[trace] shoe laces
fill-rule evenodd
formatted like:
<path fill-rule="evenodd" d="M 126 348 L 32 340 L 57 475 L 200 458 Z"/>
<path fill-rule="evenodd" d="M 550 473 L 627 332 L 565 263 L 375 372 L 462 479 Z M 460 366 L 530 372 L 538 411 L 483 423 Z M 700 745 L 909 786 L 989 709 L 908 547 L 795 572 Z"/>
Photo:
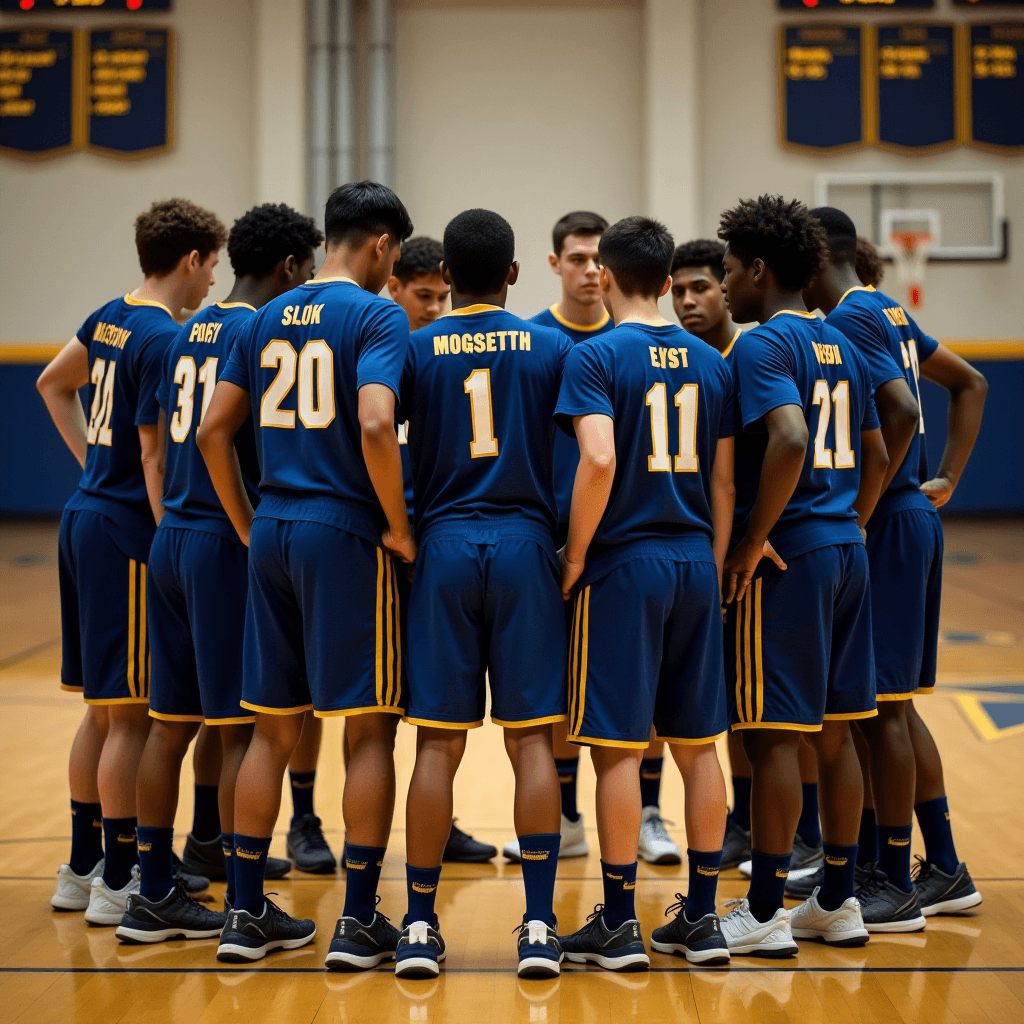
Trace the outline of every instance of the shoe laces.
<path fill-rule="evenodd" d="M 677 914 L 683 911 L 685 905 L 686 895 L 677 892 L 675 895 L 677 901 L 671 905 L 665 910 L 664 915 L 667 917 L 673 914 Z"/>
<path fill-rule="evenodd" d="M 881 892 L 888 881 L 888 877 L 886 873 L 879 870 L 874 862 L 864 866 L 868 873 L 868 879 L 860 888 L 855 895 L 859 898 L 875 896 Z"/>
<path fill-rule="evenodd" d="M 314 815 L 306 815 L 298 825 L 298 829 L 307 841 L 308 845 L 317 849 L 324 849 L 328 848 L 325 838 L 322 831 L 322 822 L 320 818 Z"/>
<path fill-rule="evenodd" d="M 933 872 L 934 865 L 929 861 L 919 855 L 915 855 L 915 863 L 911 869 L 911 878 L 915 885 L 920 884 L 928 880 Z"/>
<path fill-rule="evenodd" d="M 381 895 L 377 894 L 375 897 L 375 913 L 390 925 L 392 920 L 386 915 L 379 911 L 379 905 L 382 899 Z"/>
<path fill-rule="evenodd" d="M 605 908 L 605 904 L 601 903 L 595 905 L 593 912 L 586 918 L 588 925 L 600 918 Z"/>
<path fill-rule="evenodd" d="M 667 825 L 675 825 L 675 822 L 665 819 L 659 814 L 653 814 L 644 823 L 654 834 L 654 838 L 659 841 L 672 842 L 665 827 Z"/>
<path fill-rule="evenodd" d="M 731 908 L 726 916 L 723 920 L 738 916 L 743 913 L 743 903 L 746 902 L 746 897 L 726 901 L 724 905 L 725 908 Z"/>

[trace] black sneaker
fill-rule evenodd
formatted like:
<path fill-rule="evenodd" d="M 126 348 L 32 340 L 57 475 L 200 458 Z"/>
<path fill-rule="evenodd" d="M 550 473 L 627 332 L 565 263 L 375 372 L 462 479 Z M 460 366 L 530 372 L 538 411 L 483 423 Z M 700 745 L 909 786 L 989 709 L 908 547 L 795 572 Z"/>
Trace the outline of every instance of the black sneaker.
<path fill-rule="evenodd" d="M 180 879 L 184 885 L 187 893 L 191 896 L 204 892 L 209 886 L 210 881 L 209 877 L 201 874 L 194 874 L 186 870 L 181 859 L 172 850 L 172 869 L 174 873 L 174 881 L 176 882 Z"/>
<path fill-rule="evenodd" d="M 318 874 L 334 873 L 337 867 L 337 862 L 325 839 L 321 824 L 321 819 L 314 814 L 310 813 L 305 815 L 290 827 L 287 837 L 287 852 L 299 870 L 307 873 Z"/>
<path fill-rule="evenodd" d="M 549 978 L 559 976 L 563 953 L 561 945 L 554 929 L 545 922 L 538 920 L 527 921 L 524 914 L 523 922 L 519 929 L 517 944 L 519 962 L 517 970 L 518 977 Z"/>
<path fill-rule="evenodd" d="M 822 863 L 810 874 L 786 881 L 785 896 L 794 899 L 805 900 L 811 897 L 816 889 L 822 887 L 824 883 L 824 864 Z M 873 862 L 865 866 L 856 865 L 854 884 L 856 890 L 865 884 L 870 878 L 875 866 Z"/>
<path fill-rule="evenodd" d="M 799 870 L 818 866 L 823 864 L 823 847 L 820 841 L 817 846 L 812 847 L 803 841 L 801 836 L 795 835 L 790 867 L 790 871 Z"/>
<path fill-rule="evenodd" d="M 405 922 L 395 953 L 395 976 L 400 977 L 412 977 L 433 978 L 439 974 L 439 966 L 446 958 L 446 948 L 435 916 L 434 925 L 424 921 Z"/>
<path fill-rule="evenodd" d="M 718 916 L 714 913 L 707 914 L 695 922 L 690 922 L 684 915 L 685 895 L 676 893 L 677 902 L 666 909 L 665 916 L 676 913 L 673 921 L 654 930 L 651 945 L 657 951 L 684 957 L 689 962 L 711 966 L 728 964 L 731 958 L 727 943 L 722 933 Z"/>
<path fill-rule="evenodd" d="M 399 932 L 385 915 L 375 911 L 373 921 L 367 926 L 354 917 L 343 917 L 338 920 L 325 962 L 329 970 L 352 972 L 366 970 L 378 966 L 381 962 L 394 959 L 399 940 Z"/>
<path fill-rule="evenodd" d="M 227 915 L 218 946 L 217 959 L 225 962 L 244 963 L 261 959 L 269 952 L 279 949 L 291 950 L 307 945 L 315 939 L 316 929 L 313 920 L 292 918 L 266 897 L 263 912 L 259 918 L 243 910 L 231 910 Z"/>
<path fill-rule="evenodd" d="M 169 895 L 159 902 L 151 902 L 137 893 L 128 896 L 125 914 L 114 934 L 125 944 L 154 943 L 178 938 L 189 939 L 215 938 L 220 934 L 226 922 L 226 915 L 206 909 L 189 896 L 183 883 L 180 879 L 174 885 Z"/>
<path fill-rule="evenodd" d="M 642 937 L 639 922 L 634 919 L 625 922 L 612 932 L 603 921 L 603 905 L 598 904 L 588 919 L 588 923 L 571 935 L 559 938 L 565 958 L 576 963 L 592 962 L 608 970 L 623 971 L 649 970 L 650 962 Z"/>
<path fill-rule="evenodd" d="M 727 869 L 736 868 L 742 861 L 751 859 L 750 831 L 742 828 L 729 817 L 724 839 L 721 869 Z"/>
<path fill-rule="evenodd" d="M 876 868 L 866 883 L 855 891 L 855 895 L 860 903 L 865 927 L 869 933 L 899 933 L 920 931 L 925 928 L 926 922 L 922 913 L 916 890 L 912 888 L 909 894 L 890 882 L 887 875 Z"/>
<path fill-rule="evenodd" d="M 917 856 L 913 876 L 922 914 L 926 917 L 941 914 L 955 914 L 982 904 L 982 896 L 977 890 L 964 862 L 960 862 L 954 874 L 946 874 L 933 863 Z"/>
<path fill-rule="evenodd" d="M 227 881 L 222 842 L 220 835 L 215 840 L 203 841 L 196 840 L 190 832 L 187 836 L 182 857 L 179 862 L 183 870 L 194 875 L 205 876 L 214 881 Z M 288 860 L 268 856 L 264 874 L 264 879 L 273 880 L 281 878 L 291 870 L 292 865 Z"/>
<path fill-rule="evenodd" d="M 450 834 L 445 846 L 442 859 L 446 862 L 477 863 L 484 863 L 497 856 L 497 847 L 476 840 L 456 826 L 456 819 L 453 819 Z"/>

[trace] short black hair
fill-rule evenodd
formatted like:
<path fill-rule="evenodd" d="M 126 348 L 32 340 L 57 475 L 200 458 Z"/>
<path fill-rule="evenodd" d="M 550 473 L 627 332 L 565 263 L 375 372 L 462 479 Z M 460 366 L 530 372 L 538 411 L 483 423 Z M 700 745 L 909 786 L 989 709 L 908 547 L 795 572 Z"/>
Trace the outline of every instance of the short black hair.
<path fill-rule="evenodd" d="M 608 223 L 605 218 L 596 213 L 588 211 L 574 211 L 565 215 L 557 221 L 553 229 L 552 236 L 553 250 L 556 256 L 560 256 L 566 239 L 570 234 L 585 235 L 601 235 L 608 227 Z"/>
<path fill-rule="evenodd" d="M 451 275 L 456 290 L 463 294 L 474 296 L 492 295 L 501 290 L 515 257 L 515 238 L 511 225 L 497 213 L 482 209 L 471 209 L 461 213 L 451 220 L 445 229 L 443 243 L 444 261 Z"/>
<path fill-rule="evenodd" d="M 325 211 L 325 232 L 328 244 L 335 245 L 344 242 L 360 244 L 371 236 L 388 233 L 394 242 L 402 243 L 412 235 L 413 224 L 403 203 L 390 188 L 377 182 L 365 180 L 357 183 L 350 183 L 337 187 L 328 198 Z"/>
<path fill-rule="evenodd" d="M 811 214 L 816 218 L 825 230 L 831 261 L 837 264 L 855 265 L 857 254 L 857 231 L 853 221 L 845 212 L 833 207 L 821 207 L 811 210 Z"/>
<path fill-rule="evenodd" d="M 722 213 L 718 237 L 727 243 L 731 254 L 736 256 L 744 267 L 749 267 L 755 258 L 760 258 L 772 272 L 781 287 L 795 291 L 805 289 L 818 271 L 828 251 L 825 230 L 805 205 L 797 200 L 786 200 L 781 196 L 763 195 L 756 199 L 742 200 L 735 208 Z"/>
<path fill-rule="evenodd" d="M 236 276 L 264 277 L 272 272 L 277 265 L 291 255 L 301 263 L 308 258 L 323 241 L 323 235 L 312 219 L 299 213 L 287 205 L 266 203 L 252 208 L 235 221 L 228 236 L 227 249 L 230 264 Z"/>
<path fill-rule="evenodd" d="M 665 225 L 651 218 L 640 216 L 631 216 L 618 221 L 606 230 L 599 243 L 599 260 L 614 276 L 618 286 L 625 296 L 657 297 L 670 273 L 674 247 L 674 240 Z"/>
<path fill-rule="evenodd" d="M 425 236 L 418 236 L 403 243 L 400 260 L 394 265 L 393 274 L 404 285 L 419 277 L 440 274 L 440 264 L 444 257 L 444 249 L 440 242 Z"/>
<path fill-rule="evenodd" d="M 881 284 L 884 277 L 885 269 L 883 261 L 873 243 L 863 236 L 858 236 L 856 242 L 856 258 L 855 267 L 857 275 L 863 285 L 877 287 Z"/>
<path fill-rule="evenodd" d="M 725 273 L 723 262 L 725 249 L 724 244 L 719 241 L 708 239 L 700 239 L 690 241 L 679 246 L 674 250 L 670 271 L 673 275 L 678 269 L 685 268 L 708 267 L 719 282 L 724 279 Z"/>
<path fill-rule="evenodd" d="M 203 261 L 223 246 L 227 237 L 227 231 L 217 215 L 185 199 L 173 198 L 152 203 L 148 210 L 138 215 L 134 225 L 137 251 L 142 271 L 146 276 L 170 274 L 183 257 L 196 250 Z"/>

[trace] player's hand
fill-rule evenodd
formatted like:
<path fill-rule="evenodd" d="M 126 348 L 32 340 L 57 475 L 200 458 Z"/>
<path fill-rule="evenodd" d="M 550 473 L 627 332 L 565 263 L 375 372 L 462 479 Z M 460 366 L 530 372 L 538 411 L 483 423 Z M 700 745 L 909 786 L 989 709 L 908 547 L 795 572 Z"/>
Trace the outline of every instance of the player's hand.
<path fill-rule="evenodd" d="M 561 558 L 562 570 L 562 590 L 563 600 L 567 603 L 571 598 L 573 588 L 581 576 L 585 567 L 585 559 L 567 559 L 563 550 Z"/>
<path fill-rule="evenodd" d="M 383 546 L 402 561 L 410 564 L 415 561 L 417 553 L 417 545 L 411 533 L 403 536 L 396 536 L 390 528 L 383 532 L 382 539 Z"/>
<path fill-rule="evenodd" d="M 785 571 L 788 567 L 787 565 L 778 554 L 772 545 L 766 540 L 763 545 L 762 556 L 771 560 L 780 570 Z"/>
<path fill-rule="evenodd" d="M 920 485 L 920 489 L 936 509 L 940 508 L 950 500 L 954 490 L 954 484 L 946 477 L 936 477 Z"/>
<path fill-rule="evenodd" d="M 768 558 L 783 571 L 787 568 L 786 564 L 767 540 L 761 543 L 745 538 L 727 555 L 723 573 L 725 584 L 725 603 L 741 600 L 749 586 L 754 573 L 762 557 Z"/>

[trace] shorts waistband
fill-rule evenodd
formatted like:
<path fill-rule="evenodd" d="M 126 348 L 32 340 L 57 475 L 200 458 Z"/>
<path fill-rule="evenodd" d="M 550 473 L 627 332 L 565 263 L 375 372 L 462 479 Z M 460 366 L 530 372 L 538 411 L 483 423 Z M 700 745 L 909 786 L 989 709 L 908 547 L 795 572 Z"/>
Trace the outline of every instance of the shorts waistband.
<path fill-rule="evenodd" d="M 938 514 L 925 495 L 917 487 L 905 487 L 895 491 L 888 491 L 880 497 L 868 526 L 870 533 L 871 523 L 898 513 L 910 510 L 923 511 Z"/>
<path fill-rule="evenodd" d="M 534 540 L 543 546 L 554 551 L 554 542 L 552 530 L 545 525 L 535 521 L 521 518 L 504 517 L 491 519 L 469 519 L 451 520 L 435 523 L 425 529 L 418 539 L 420 544 L 436 538 L 456 538 L 478 543 L 497 543 L 503 540 L 516 539 Z"/>

